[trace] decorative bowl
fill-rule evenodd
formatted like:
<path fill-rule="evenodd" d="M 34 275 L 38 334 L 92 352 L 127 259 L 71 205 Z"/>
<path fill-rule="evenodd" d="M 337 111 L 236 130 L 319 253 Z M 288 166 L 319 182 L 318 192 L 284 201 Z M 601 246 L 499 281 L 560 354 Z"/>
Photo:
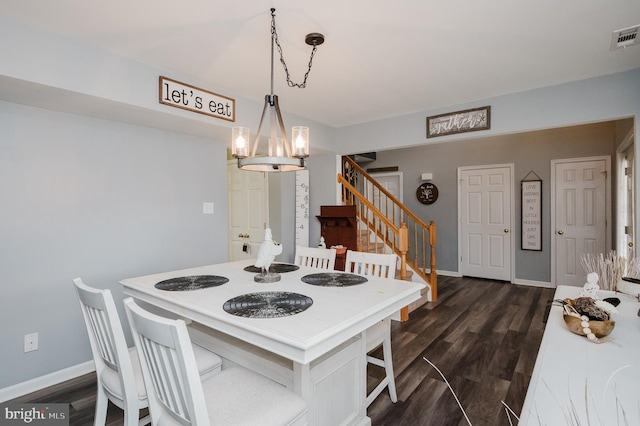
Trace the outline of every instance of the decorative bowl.
<path fill-rule="evenodd" d="M 589 328 L 596 337 L 600 338 L 608 336 L 613 330 L 616 322 L 612 320 L 605 321 L 589 320 Z M 580 318 L 569 315 L 564 313 L 563 318 L 570 331 L 578 335 L 587 336 L 584 332 L 584 327 L 581 325 L 582 321 Z"/>

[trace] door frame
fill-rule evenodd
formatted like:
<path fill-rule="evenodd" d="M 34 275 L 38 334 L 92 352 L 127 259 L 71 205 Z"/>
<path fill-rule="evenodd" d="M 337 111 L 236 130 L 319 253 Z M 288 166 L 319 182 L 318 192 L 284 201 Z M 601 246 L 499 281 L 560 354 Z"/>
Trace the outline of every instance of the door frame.
<path fill-rule="evenodd" d="M 607 155 L 602 156 L 567 158 L 551 160 L 550 165 L 550 206 L 551 226 L 549 236 L 551 244 L 551 275 L 550 280 L 553 288 L 557 288 L 556 277 L 557 270 L 556 259 L 556 246 L 555 242 L 556 222 L 556 164 L 561 163 L 565 163 L 582 162 L 604 160 L 607 176 L 612 178 L 611 167 L 611 156 Z M 607 181 L 605 188 L 605 198 L 607 201 L 605 204 L 605 215 L 607 226 L 605 230 L 605 254 L 611 250 L 611 199 L 611 181 Z"/>
<path fill-rule="evenodd" d="M 516 276 L 515 251 L 515 232 L 513 231 L 515 226 L 515 187 L 514 185 L 515 177 L 514 173 L 515 169 L 514 163 L 506 163 L 502 164 L 482 165 L 457 167 L 457 202 L 458 224 L 457 230 L 458 236 L 458 245 L 457 249 L 458 257 L 458 272 L 461 277 L 463 269 L 462 258 L 462 244 L 463 239 L 462 230 L 462 219 L 461 215 L 462 209 L 462 200 L 460 188 L 461 171 L 484 169 L 509 168 L 510 170 L 511 179 L 509 184 L 511 196 L 511 201 L 509 206 L 510 212 L 510 230 L 509 234 L 510 242 L 510 275 L 509 282 L 514 284 L 514 277 Z"/>
<path fill-rule="evenodd" d="M 625 199 L 627 198 L 626 189 L 626 174 L 623 168 L 623 162 L 627 151 L 634 149 L 634 137 L 633 130 L 631 130 L 616 149 L 616 169 L 617 175 L 615 191 L 616 195 L 616 249 L 619 254 L 628 252 L 625 246 L 625 241 L 626 237 L 624 221 L 626 217 L 626 212 Z M 634 175 L 633 193 L 632 195 L 633 199 L 630 206 L 632 211 L 631 220 L 632 220 L 634 233 L 633 237 L 636 238 L 637 229 L 636 212 L 636 197 L 637 199 L 635 180 Z M 634 174 L 637 172 L 635 165 L 635 151 L 633 163 Z M 636 252 L 635 247 L 635 241 L 633 241 L 634 247 L 634 252 Z"/>

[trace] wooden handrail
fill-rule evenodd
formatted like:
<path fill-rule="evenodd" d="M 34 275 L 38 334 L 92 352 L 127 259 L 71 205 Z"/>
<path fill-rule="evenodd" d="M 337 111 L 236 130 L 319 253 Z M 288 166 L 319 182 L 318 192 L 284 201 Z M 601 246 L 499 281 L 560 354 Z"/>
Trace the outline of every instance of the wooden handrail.
<path fill-rule="evenodd" d="M 412 211 L 404 206 L 404 204 L 399 200 L 385 188 L 381 185 L 370 175 L 349 157 L 345 155 L 344 159 L 361 174 L 367 179 L 367 181 L 373 185 L 379 190 L 383 193 L 395 204 L 401 208 L 403 212 L 416 221 L 416 223 L 420 224 L 422 227 L 429 228 L 430 225 L 427 224 Z"/>
<path fill-rule="evenodd" d="M 363 169 L 350 158 L 345 156 L 343 160 L 343 174 L 338 175 L 338 181 L 343 187 L 342 197 L 345 204 L 359 204 L 358 216 L 372 234 L 404 259 L 408 265 L 430 285 L 431 289 L 432 300 L 437 300 L 437 279 L 435 250 L 436 238 L 436 226 L 433 220 L 428 224 L 414 213 Z M 400 243 L 401 238 L 407 249 L 401 254 L 396 244 Z M 379 194 L 379 198 L 370 201 L 368 192 L 371 188 L 372 194 Z M 399 230 L 404 228 L 405 233 L 403 237 L 399 235 Z M 387 229 L 382 229 L 382 222 Z M 402 224 L 399 228 L 398 223 Z"/>
<path fill-rule="evenodd" d="M 381 212 L 365 197 L 354 187 L 339 173 L 337 176 L 337 181 L 348 189 L 360 202 L 364 204 L 381 220 L 390 228 L 394 231 L 395 234 L 399 233 L 399 228 Z"/>

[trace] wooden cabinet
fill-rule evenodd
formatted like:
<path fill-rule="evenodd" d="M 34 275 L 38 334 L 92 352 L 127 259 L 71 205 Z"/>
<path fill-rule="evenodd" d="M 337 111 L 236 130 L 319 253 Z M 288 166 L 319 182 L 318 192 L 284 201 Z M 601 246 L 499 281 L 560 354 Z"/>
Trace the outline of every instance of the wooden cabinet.
<path fill-rule="evenodd" d="M 321 214 L 316 216 L 321 224 L 321 236 L 324 238 L 327 248 L 337 245 L 341 245 L 350 250 L 357 250 L 357 227 L 356 206 L 321 206 Z M 344 265 L 346 253 L 338 253 L 336 257 L 335 270 L 344 270 Z"/>

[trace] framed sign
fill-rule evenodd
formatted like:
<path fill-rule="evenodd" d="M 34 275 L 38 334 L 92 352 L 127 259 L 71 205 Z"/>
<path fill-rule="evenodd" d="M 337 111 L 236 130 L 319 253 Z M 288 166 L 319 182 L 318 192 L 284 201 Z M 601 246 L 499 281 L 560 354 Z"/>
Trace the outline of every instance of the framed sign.
<path fill-rule="evenodd" d="M 224 96 L 161 76 L 159 78 L 159 102 L 162 104 L 206 115 L 229 121 L 235 122 L 235 100 L 231 98 Z"/>
<path fill-rule="evenodd" d="M 490 116 L 491 106 L 482 107 L 427 117 L 427 138 L 474 131 L 490 129 Z"/>
<path fill-rule="evenodd" d="M 542 181 L 532 170 L 521 183 L 522 219 L 522 241 L 521 246 L 522 250 L 542 251 L 542 246 L 541 236 L 542 234 L 542 208 L 541 210 Z M 533 174 L 536 179 L 528 179 Z"/>
<path fill-rule="evenodd" d="M 417 198 L 420 203 L 428 205 L 432 204 L 436 202 L 439 194 L 438 189 L 434 184 L 430 183 L 423 183 L 417 188 L 416 193 Z"/>

